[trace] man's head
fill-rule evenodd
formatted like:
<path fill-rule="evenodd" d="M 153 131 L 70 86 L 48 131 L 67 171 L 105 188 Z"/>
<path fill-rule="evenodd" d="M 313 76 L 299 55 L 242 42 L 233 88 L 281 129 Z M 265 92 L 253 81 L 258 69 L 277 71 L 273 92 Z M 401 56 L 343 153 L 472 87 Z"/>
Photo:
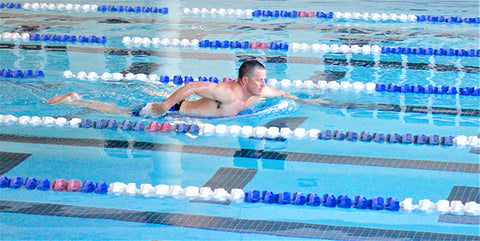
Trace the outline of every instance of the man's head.
<path fill-rule="evenodd" d="M 265 87 L 266 70 L 263 64 L 256 60 L 246 60 L 240 67 L 239 72 L 238 81 L 251 95 L 260 96 L 262 92 L 263 87 Z"/>
<path fill-rule="evenodd" d="M 256 60 L 247 60 L 240 66 L 239 71 L 238 78 L 240 79 L 245 76 L 250 77 L 251 77 L 255 69 L 258 68 L 265 70 L 265 68 L 263 64 Z"/>

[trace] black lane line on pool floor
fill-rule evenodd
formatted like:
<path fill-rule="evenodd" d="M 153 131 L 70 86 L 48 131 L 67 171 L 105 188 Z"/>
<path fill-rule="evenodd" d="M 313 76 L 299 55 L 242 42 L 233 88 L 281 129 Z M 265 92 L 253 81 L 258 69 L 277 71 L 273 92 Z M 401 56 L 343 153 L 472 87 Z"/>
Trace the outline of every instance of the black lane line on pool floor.
<path fill-rule="evenodd" d="M 344 164 L 382 167 L 415 169 L 441 171 L 446 171 L 472 173 L 480 173 L 480 164 L 476 163 L 465 163 L 438 161 L 389 158 L 383 158 L 356 156 L 333 155 L 312 153 L 308 153 L 284 151 L 265 151 L 261 149 L 244 149 L 208 146 L 192 145 L 170 144 L 148 142 L 119 140 L 66 138 L 60 137 L 44 137 L 24 135 L 8 134 L 0 134 L 0 141 L 24 143 L 62 145 L 95 147 L 106 148 L 120 148 L 141 150 L 174 152 L 198 154 L 217 156 L 255 158 L 292 161 L 321 163 L 340 164 Z M 317 140 L 320 142 L 324 140 Z M 162 133 L 157 134 L 162 135 Z"/>
<path fill-rule="evenodd" d="M 234 54 L 203 52 L 191 52 L 165 51 L 141 49 L 104 48 L 92 47 L 85 47 L 58 45 L 17 44 L 5 43 L 1 43 L 0 49 L 12 49 L 16 48 L 30 50 L 63 51 L 73 52 L 96 53 L 118 55 L 145 56 L 152 56 L 178 58 L 198 59 L 209 60 L 225 60 L 243 62 L 243 60 L 255 58 L 267 63 L 288 63 L 318 65 L 353 66 L 387 68 L 396 68 L 416 70 L 433 70 L 442 72 L 447 71 L 457 72 L 476 73 L 480 72 L 480 67 L 472 66 L 463 66 L 460 68 L 454 65 L 449 65 L 426 63 L 404 63 L 396 61 L 380 61 L 362 60 L 324 57 L 326 58 L 274 55 L 256 55 Z"/>
<path fill-rule="evenodd" d="M 370 240 L 374 239 L 387 241 L 410 240 L 436 240 L 480 240 L 480 236 L 439 233 L 419 231 L 379 229 L 373 228 L 329 225 L 299 222 L 257 220 L 236 218 L 188 214 L 132 210 L 111 208 L 89 207 L 59 204 L 29 202 L 0 200 L 0 212 L 65 217 L 101 219 L 168 225 L 240 233 L 250 233 L 316 239 L 345 240 Z"/>
<path fill-rule="evenodd" d="M 480 154 L 480 148 L 474 147 L 472 147 L 469 152 L 470 153 L 476 154 Z"/>
<path fill-rule="evenodd" d="M 247 185 L 250 180 L 256 175 L 257 169 L 240 168 L 226 167 L 220 167 L 214 174 L 202 187 L 210 187 L 213 191 L 217 188 L 224 188 L 227 192 L 231 193 L 231 190 L 236 188 L 243 189 L 245 185 Z M 218 204 L 222 204 L 227 205 L 232 202 L 229 200 L 222 202 L 211 200 L 206 201 L 200 200 L 190 200 L 193 202 L 211 203 Z"/>
<path fill-rule="evenodd" d="M 2 175 L 6 173 L 18 165 L 30 156 L 33 154 L 27 153 L 22 153 L 4 152 L 0 152 L 0 175 Z"/>
<path fill-rule="evenodd" d="M 447 199 L 447 200 L 452 201 L 462 201 L 463 204 L 473 201 L 480 204 L 480 187 L 468 186 L 454 186 L 451 191 Z M 477 225 L 480 224 L 480 216 L 455 215 L 446 214 L 448 215 L 440 214 L 437 222 L 457 223 L 466 224 L 473 224 Z"/>

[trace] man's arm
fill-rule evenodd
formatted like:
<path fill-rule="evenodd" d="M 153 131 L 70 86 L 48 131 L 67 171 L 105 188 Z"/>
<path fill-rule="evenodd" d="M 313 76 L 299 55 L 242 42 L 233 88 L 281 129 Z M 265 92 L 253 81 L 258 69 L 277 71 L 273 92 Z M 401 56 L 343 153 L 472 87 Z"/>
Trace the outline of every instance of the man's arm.
<path fill-rule="evenodd" d="M 314 105 L 326 105 L 330 104 L 330 101 L 322 99 L 302 99 L 290 94 L 287 92 L 268 86 L 266 86 L 262 91 L 262 97 L 269 98 L 279 97 L 279 96 L 297 101 L 297 102 L 309 104 Z"/>
<path fill-rule="evenodd" d="M 295 96 L 290 94 L 289 93 L 282 90 L 277 89 L 269 86 L 265 86 L 262 91 L 262 97 L 268 98 L 281 97 L 279 96 L 286 98 L 293 99 L 295 100 L 299 98 Z"/>

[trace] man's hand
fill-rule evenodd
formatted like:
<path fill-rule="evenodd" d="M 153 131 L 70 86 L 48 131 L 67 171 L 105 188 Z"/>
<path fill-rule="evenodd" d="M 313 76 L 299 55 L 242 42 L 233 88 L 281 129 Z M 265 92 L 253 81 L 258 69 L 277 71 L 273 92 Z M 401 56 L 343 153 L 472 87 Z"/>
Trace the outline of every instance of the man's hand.
<path fill-rule="evenodd" d="M 161 116 L 165 114 L 168 110 L 170 108 L 165 108 L 164 106 L 164 102 L 158 102 L 156 103 L 152 103 L 152 110 L 153 114 L 157 114 L 155 115 Z"/>

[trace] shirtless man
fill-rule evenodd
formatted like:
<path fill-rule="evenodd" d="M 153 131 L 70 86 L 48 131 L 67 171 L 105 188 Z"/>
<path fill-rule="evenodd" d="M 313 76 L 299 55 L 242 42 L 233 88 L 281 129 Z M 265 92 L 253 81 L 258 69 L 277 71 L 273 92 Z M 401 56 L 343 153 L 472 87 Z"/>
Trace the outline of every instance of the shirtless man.
<path fill-rule="evenodd" d="M 267 86 L 265 82 L 266 76 L 266 71 L 264 66 L 259 62 L 255 60 L 248 60 L 243 63 L 240 68 L 238 77 L 236 81 L 227 83 L 197 82 L 191 82 L 183 86 L 162 102 L 154 102 L 143 105 L 132 110 L 124 107 L 120 107 L 113 104 L 91 100 L 84 100 L 78 94 L 74 92 L 54 97 L 46 101 L 47 104 L 55 104 L 62 103 L 105 112 L 123 114 L 130 114 L 136 116 L 161 116 L 170 110 L 179 111 L 181 114 L 189 116 L 198 116 L 221 117 L 234 116 L 252 105 L 261 98 L 272 98 L 280 96 L 292 99 L 298 99 L 297 97 L 278 89 Z M 201 98 L 191 101 L 185 99 L 194 94 L 200 96 Z"/>

